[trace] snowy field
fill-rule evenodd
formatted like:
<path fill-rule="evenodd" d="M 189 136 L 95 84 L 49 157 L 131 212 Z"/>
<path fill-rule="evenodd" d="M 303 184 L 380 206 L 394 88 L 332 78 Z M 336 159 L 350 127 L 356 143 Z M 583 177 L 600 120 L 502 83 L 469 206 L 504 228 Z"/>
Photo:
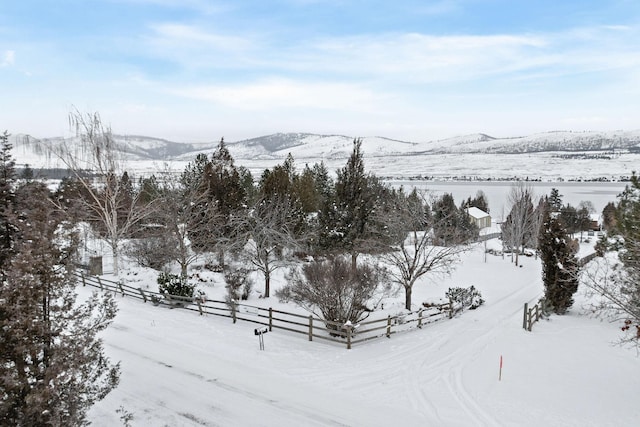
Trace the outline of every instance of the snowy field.
<path fill-rule="evenodd" d="M 122 362 L 121 385 L 90 411 L 90 418 L 95 426 L 123 425 L 119 417 L 124 413 L 132 414 L 131 426 L 540 426 L 636 426 L 640 415 L 636 399 L 640 388 L 640 360 L 636 350 L 613 345 L 620 336 L 619 325 L 590 317 L 584 294 L 579 294 L 573 309 L 566 316 L 553 316 L 534 325 L 532 333 L 522 330 L 522 303 L 535 301 L 542 293 L 540 260 L 523 257 L 523 268 L 516 268 L 507 258 L 489 255 L 485 262 L 481 244 L 467 254 L 451 278 L 435 282 L 427 279 L 415 284 L 414 303 L 443 295 L 449 286 L 477 286 L 487 303 L 478 309 L 411 331 L 356 345 L 351 351 L 338 344 L 321 341 L 308 342 L 304 336 L 275 329 L 265 336 L 265 350 L 260 352 L 254 324 L 167 308 L 118 297 L 120 310 L 112 326 L 104 333 L 105 347 L 112 360 Z M 221 281 L 215 280 L 204 288 L 210 298 L 219 298 L 225 293 Z M 251 303 L 277 307 L 278 300 L 254 298 Z M 403 293 L 385 309 L 400 311 Z M 271 284 L 276 289 L 284 283 L 281 271 Z M 140 272 L 137 280 L 155 281 L 153 276 Z M 80 298 L 86 297 L 91 288 L 79 288 Z M 498 380 L 500 356 L 503 360 L 502 380 Z"/>

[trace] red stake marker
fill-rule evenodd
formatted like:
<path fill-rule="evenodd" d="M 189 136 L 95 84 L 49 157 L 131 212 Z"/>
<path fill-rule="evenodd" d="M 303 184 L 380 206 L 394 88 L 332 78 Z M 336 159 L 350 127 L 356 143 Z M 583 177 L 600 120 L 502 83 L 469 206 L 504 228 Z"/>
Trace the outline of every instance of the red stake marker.
<path fill-rule="evenodd" d="M 502 370 L 503 364 L 503 358 L 501 354 L 500 358 L 499 369 L 499 381 L 501 381 Z"/>

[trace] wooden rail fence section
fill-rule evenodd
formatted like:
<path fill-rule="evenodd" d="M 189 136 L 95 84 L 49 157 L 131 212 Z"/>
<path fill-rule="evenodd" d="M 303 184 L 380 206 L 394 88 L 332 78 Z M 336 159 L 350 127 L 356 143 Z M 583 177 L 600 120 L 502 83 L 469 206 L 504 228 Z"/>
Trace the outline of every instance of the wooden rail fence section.
<path fill-rule="evenodd" d="M 545 312 L 545 298 L 541 298 L 530 308 L 528 303 L 524 303 L 523 324 L 523 328 L 528 331 L 532 331 L 532 325 L 536 322 L 542 317 Z"/>
<path fill-rule="evenodd" d="M 87 276 L 81 272 L 76 274 L 83 286 L 89 286 L 141 300 L 145 303 L 150 302 L 155 305 L 188 310 L 197 312 L 201 315 L 211 315 L 229 318 L 235 323 L 240 320 L 266 326 L 269 330 L 278 329 L 306 336 L 309 341 L 316 339 L 326 340 L 344 345 L 349 349 L 352 345 L 383 337 L 389 338 L 394 334 L 416 328 L 420 329 L 425 325 L 453 316 L 464 309 L 463 305 L 451 302 L 400 315 L 362 321 L 356 325 L 344 324 L 337 322 L 327 321 L 311 315 L 303 315 L 270 308 L 264 308 L 236 302 L 229 302 L 196 297 L 190 298 L 167 295 L 130 286 L 121 282 L 112 281 L 95 276 Z"/>

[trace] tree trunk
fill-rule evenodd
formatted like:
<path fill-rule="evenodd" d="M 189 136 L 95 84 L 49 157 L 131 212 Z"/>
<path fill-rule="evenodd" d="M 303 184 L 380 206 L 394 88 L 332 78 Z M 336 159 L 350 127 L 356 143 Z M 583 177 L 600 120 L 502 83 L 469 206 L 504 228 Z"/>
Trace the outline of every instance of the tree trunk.
<path fill-rule="evenodd" d="M 270 275 L 269 271 L 266 271 L 265 274 L 265 289 L 264 298 L 268 298 L 270 295 Z"/>
<path fill-rule="evenodd" d="M 357 269 L 357 262 L 358 252 L 352 252 L 351 255 L 351 266 L 352 272 L 354 272 L 355 273 Z"/>
<path fill-rule="evenodd" d="M 412 300 L 412 286 L 406 286 L 405 284 L 405 307 L 407 310 L 411 310 Z"/>
<path fill-rule="evenodd" d="M 225 265 L 224 250 L 225 249 L 219 249 L 218 254 L 218 265 L 222 268 L 224 269 Z"/>

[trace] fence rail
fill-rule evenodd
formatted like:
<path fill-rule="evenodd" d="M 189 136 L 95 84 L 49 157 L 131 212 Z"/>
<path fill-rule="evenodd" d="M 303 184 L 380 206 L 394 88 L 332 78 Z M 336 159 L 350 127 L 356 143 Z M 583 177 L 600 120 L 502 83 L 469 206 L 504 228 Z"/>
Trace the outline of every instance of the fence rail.
<path fill-rule="evenodd" d="M 524 303 L 523 322 L 523 328 L 528 331 L 531 331 L 533 324 L 539 320 L 545 313 L 545 300 L 543 296 L 530 308 L 528 303 Z"/>
<path fill-rule="evenodd" d="M 130 286 L 120 281 L 114 281 L 95 276 L 88 276 L 83 273 L 75 273 L 83 286 L 89 286 L 140 300 L 145 303 L 150 302 L 154 305 L 167 307 L 171 309 L 176 308 L 197 312 L 201 315 L 213 315 L 232 319 L 233 323 L 240 321 L 249 322 L 268 327 L 268 330 L 278 329 L 306 336 L 309 341 L 319 339 L 341 344 L 350 349 L 352 345 L 383 337 L 389 338 L 394 334 L 414 329 L 420 329 L 425 325 L 453 316 L 464 309 L 463 305 L 450 302 L 399 315 L 366 320 L 356 325 L 345 324 L 321 319 L 311 315 L 304 315 L 271 308 L 260 307 L 247 304 L 199 298 L 188 298 L 163 294 Z"/>

